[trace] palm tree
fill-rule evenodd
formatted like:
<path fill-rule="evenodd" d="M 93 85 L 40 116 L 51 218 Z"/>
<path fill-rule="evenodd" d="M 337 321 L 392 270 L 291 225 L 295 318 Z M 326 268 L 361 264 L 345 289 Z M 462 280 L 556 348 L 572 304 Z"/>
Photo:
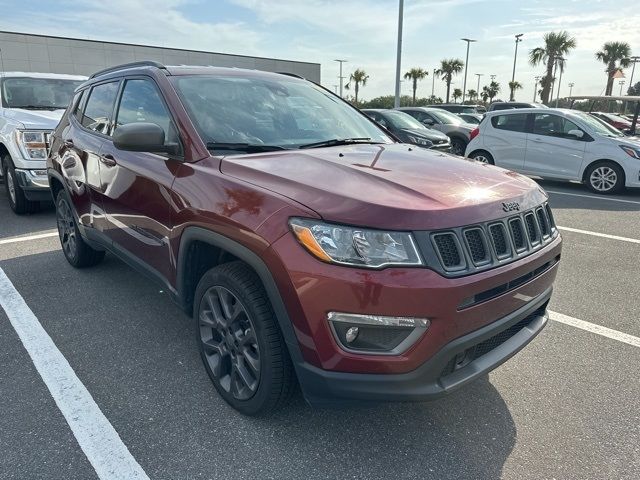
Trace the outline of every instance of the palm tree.
<path fill-rule="evenodd" d="M 436 72 L 436 74 L 441 76 L 444 81 L 445 81 L 447 86 L 446 103 L 449 103 L 450 97 L 450 88 L 452 80 L 453 75 L 460 73 L 464 67 L 464 62 L 459 59 L 445 59 L 441 61 L 441 66 Z"/>
<path fill-rule="evenodd" d="M 512 81 L 508 83 L 510 90 L 510 101 L 514 101 L 515 99 L 515 91 L 519 89 L 522 89 L 523 87 L 521 83 L 517 81 Z"/>
<path fill-rule="evenodd" d="M 532 66 L 536 66 L 540 64 L 545 64 L 546 70 L 545 76 L 542 78 L 547 80 L 540 83 L 543 85 L 541 97 L 542 102 L 546 104 L 549 100 L 551 86 L 553 81 L 553 70 L 557 59 L 568 55 L 569 51 L 576 47 L 576 40 L 565 31 L 558 32 L 550 32 L 544 35 L 544 47 L 538 47 L 531 50 L 529 56 L 529 60 Z M 562 71 L 565 64 L 561 61 L 559 65 Z"/>
<path fill-rule="evenodd" d="M 457 103 L 457 99 L 461 97 L 462 97 L 462 90 L 458 88 L 455 88 L 452 95 L 455 103 Z"/>
<path fill-rule="evenodd" d="M 417 81 L 424 79 L 428 75 L 428 71 L 426 71 L 421 68 L 412 68 L 404 74 L 404 79 L 412 81 L 412 87 L 413 91 L 412 102 L 415 106 L 416 99 Z"/>
<path fill-rule="evenodd" d="M 489 98 L 489 89 L 487 86 L 483 86 L 483 88 L 480 94 L 480 96 L 485 104 L 486 103 Z"/>
<path fill-rule="evenodd" d="M 623 68 L 627 68 L 630 64 L 631 49 L 629 44 L 625 42 L 606 42 L 603 46 L 601 51 L 598 51 L 595 55 L 597 59 L 601 61 L 606 65 L 607 81 L 605 95 L 611 96 L 612 92 L 615 74 Z"/>
<path fill-rule="evenodd" d="M 470 100 L 473 100 L 475 97 L 477 100 L 478 93 L 475 89 L 469 89 L 467 93 L 469 97 Z"/>
<path fill-rule="evenodd" d="M 501 88 L 499 83 L 495 81 L 493 81 L 488 85 L 490 86 L 484 86 L 483 89 L 483 93 L 482 95 L 485 102 L 486 102 L 486 98 L 488 98 L 490 103 L 492 102 L 494 97 L 500 92 Z M 485 95 L 486 93 L 486 97 L 485 99 Z"/>
<path fill-rule="evenodd" d="M 358 103 L 358 98 L 360 86 L 366 86 L 366 83 L 369 78 L 365 71 L 360 69 L 356 69 L 349 77 L 349 82 L 344 86 L 349 91 L 351 82 L 355 83 L 354 84 L 355 102 L 356 106 Z"/>

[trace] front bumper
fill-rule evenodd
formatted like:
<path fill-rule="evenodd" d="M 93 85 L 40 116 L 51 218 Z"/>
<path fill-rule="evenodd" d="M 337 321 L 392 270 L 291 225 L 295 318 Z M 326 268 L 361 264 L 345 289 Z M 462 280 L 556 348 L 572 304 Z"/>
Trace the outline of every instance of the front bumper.
<path fill-rule="evenodd" d="M 486 326 L 454 340 L 446 345 L 427 361 L 411 372 L 399 374 L 375 374 L 349 373 L 323 370 L 306 363 L 297 366 L 297 373 L 306 398 L 314 406 L 327 406 L 336 404 L 389 401 L 424 401 L 438 398 L 452 392 L 494 369 L 506 361 L 527 345 L 546 325 L 548 318 L 546 310 L 552 291 L 550 286 L 546 291 L 520 309 Z"/>
<path fill-rule="evenodd" d="M 16 168 L 15 171 L 18 184 L 20 186 L 28 200 L 35 201 L 42 201 L 51 200 L 51 196 L 49 188 L 49 182 L 46 170 L 44 169 L 22 169 Z"/>

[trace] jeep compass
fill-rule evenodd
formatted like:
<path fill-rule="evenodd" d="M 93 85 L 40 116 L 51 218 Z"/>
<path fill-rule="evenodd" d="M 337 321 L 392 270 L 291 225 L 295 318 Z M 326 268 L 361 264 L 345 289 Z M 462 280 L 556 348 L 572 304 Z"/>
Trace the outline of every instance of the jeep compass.
<path fill-rule="evenodd" d="M 220 395 L 237 410 L 248 415 L 262 414 L 286 403 L 297 382 L 309 404 L 317 405 L 354 402 L 417 401 L 438 398 L 489 372 L 519 351 L 542 330 L 560 257 L 561 240 L 543 190 L 532 180 L 508 170 L 395 141 L 366 116 L 323 87 L 292 75 L 210 67 L 168 67 L 152 62 L 138 62 L 98 72 L 80 86 L 52 137 L 47 171 L 55 201 L 61 248 L 69 263 L 78 268 L 98 264 L 107 250 L 158 282 L 182 308 L 193 316 L 197 345 L 207 372 Z"/>

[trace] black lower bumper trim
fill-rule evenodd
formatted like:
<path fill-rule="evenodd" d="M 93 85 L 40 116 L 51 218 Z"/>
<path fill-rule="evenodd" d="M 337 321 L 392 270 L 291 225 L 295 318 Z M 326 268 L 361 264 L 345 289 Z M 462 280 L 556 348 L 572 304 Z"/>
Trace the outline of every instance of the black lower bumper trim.
<path fill-rule="evenodd" d="M 295 366 L 305 398 L 311 404 L 317 406 L 351 403 L 393 401 L 424 401 L 439 398 L 457 389 L 494 369 L 506 361 L 527 345 L 544 328 L 548 319 L 546 308 L 552 292 L 551 288 L 518 310 L 486 326 L 452 341 L 446 345 L 431 358 L 415 370 L 401 374 L 364 374 L 326 371 L 306 363 Z M 477 352 L 475 356 L 465 358 L 469 351 Z"/>

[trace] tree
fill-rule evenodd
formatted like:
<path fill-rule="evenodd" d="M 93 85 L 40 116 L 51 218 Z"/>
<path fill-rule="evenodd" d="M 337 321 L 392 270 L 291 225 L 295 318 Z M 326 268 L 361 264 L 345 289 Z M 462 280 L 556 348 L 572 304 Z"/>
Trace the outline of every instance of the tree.
<path fill-rule="evenodd" d="M 413 97 L 413 103 L 415 106 L 416 98 L 417 82 L 424 79 L 428 75 L 428 71 L 426 71 L 421 68 L 413 68 L 404 74 L 404 79 L 412 81 Z"/>
<path fill-rule="evenodd" d="M 566 56 L 570 51 L 576 47 L 576 40 L 565 31 L 558 32 L 550 32 L 544 35 L 544 46 L 535 48 L 530 51 L 529 60 L 532 66 L 536 66 L 540 64 L 545 64 L 546 72 L 541 81 L 542 88 L 541 99 L 544 104 L 549 102 L 550 91 L 554 78 L 554 66 L 558 58 Z M 564 68 L 564 61 L 559 61 L 559 66 L 562 72 Z"/>
<path fill-rule="evenodd" d="M 522 89 L 523 87 L 521 83 L 517 81 L 513 81 L 508 83 L 510 90 L 510 101 L 514 101 L 515 99 L 515 91 L 519 89 Z"/>
<path fill-rule="evenodd" d="M 611 96 L 614 82 L 614 77 L 616 73 L 629 66 L 631 62 L 630 60 L 631 52 L 630 45 L 625 42 L 606 42 L 603 46 L 601 51 L 598 51 L 595 55 L 597 59 L 601 61 L 606 65 L 607 81 L 605 95 Z"/>
<path fill-rule="evenodd" d="M 472 100 L 477 99 L 478 93 L 475 89 L 469 89 L 467 93 L 468 97 L 469 95 L 469 100 Z"/>
<path fill-rule="evenodd" d="M 344 86 L 348 91 L 351 87 L 352 81 L 354 85 L 355 100 L 355 104 L 358 105 L 358 98 L 360 86 L 364 87 L 369 77 L 364 70 L 357 69 L 349 76 L 349 82 Z"/>
<path fill-rule="evenodd" d="M 482 98 L 483 103 L 487 103 L 487 102 L 489 98 L 488 87 L 486 86 L 485 85 L 480 93 L 480 97 Z"/>
<path fill-rule="evenodd" d="M 452 95 L 455 103 L 457 103 L 457 99 L 461 98 L 463 93 L 461 89 L 457 88 L 455 88 Z"/>
<path fill-rule="evenodd" d="M 627 94 L 630 95 L 635 96 L 639 96 L 640 94 L 640 82 L 638 82 L 634 85 L 629 87 L 628 92 Z"/>
<path fill-rule="evenodd" d="M 493 80 L 488 86 L 484 86 L 482 92 L 482 96 L 485 103 L 489 98 L 489 102 L 492 102 L 494 97 L 500 92 L 501 88 L 499 83 Z"/>
<path fill-rule="evenodd" d="M 446 103 L 449 103 L 450 99 L 450 89 L 453 75 L 460 73 L 464 67 L 464 62 L 459 59 L 445 59 L 441 61 L 441 66 L 436 72 L 436 74 L 441 76 L 442 79 L 446 82 L 447 88 L 446 99 Z"/>

